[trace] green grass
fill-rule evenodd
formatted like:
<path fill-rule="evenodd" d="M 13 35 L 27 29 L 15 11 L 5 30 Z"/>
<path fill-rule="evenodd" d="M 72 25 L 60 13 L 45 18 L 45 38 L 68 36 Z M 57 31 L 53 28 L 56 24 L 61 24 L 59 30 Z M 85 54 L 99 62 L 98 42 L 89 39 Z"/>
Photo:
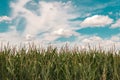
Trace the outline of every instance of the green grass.
<path fill-rule="evenodd" d="M 37 49 L 34 47 L 30 47 L 28 50 L 24 48 L 17 50 L 14 48 L 5 47 L 5 48 L 0 51 L 0 80 L 120 80 L 120 52 L 117 53 L 113 51 L 108 51 L 106 52 L 103 50 L 80 50 L 76 48 L 75 48 L 71 50 L 66 47 L 61 48 L 60 51 L 55 48 L 49 47 L 46 49 Z"/>

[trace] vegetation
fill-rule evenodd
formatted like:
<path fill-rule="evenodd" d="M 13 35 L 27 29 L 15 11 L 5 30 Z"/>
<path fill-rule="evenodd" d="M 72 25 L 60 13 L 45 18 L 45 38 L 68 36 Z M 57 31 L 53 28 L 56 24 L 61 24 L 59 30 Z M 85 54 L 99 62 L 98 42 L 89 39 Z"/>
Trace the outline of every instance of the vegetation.
<path fill-rule="evenodd" d="M 29 49 L 23 48 L 17 50 L 14 48 L 4 47 L 4 49 L 1 49 L 0 54 L 0 80 L 120 80 L 120 52 L 108 51 L 92 49 L 86 50 L 80 50 L 77 48 L 71 49 L 67 47 L 62 47 L 59 51 L 57 48 L 49 46 L 47 49 L 43 49 L 43 48 L 38 49 L 34 46 L 35 47 L 29 47 Z"/>

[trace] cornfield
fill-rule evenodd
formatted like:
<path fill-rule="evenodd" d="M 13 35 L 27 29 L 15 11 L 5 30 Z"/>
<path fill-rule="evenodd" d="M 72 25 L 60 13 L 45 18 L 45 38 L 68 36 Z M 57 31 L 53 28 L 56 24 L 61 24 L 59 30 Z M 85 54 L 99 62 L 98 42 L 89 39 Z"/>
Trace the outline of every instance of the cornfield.
<path fill-rule="evenodd" d="M 50 46 L 46 49 L 42 48 L 38 49 L 35 47 L 29 47 L 29 49 L 23 48 L 19 48 L 21 49 L 17 50 L 14 48 L 4 47 L 4 49 L 1 49 L 0 52 L 0 80 L 120 80 L 120 52 L 110 51 L 98 50 L 94 49 L 84 50 L 80 50 L 76 48 L 72 49 L 70 49 L 67 47 L 62 47 L 59 51 L 56 47 L 52 47 Z"/>

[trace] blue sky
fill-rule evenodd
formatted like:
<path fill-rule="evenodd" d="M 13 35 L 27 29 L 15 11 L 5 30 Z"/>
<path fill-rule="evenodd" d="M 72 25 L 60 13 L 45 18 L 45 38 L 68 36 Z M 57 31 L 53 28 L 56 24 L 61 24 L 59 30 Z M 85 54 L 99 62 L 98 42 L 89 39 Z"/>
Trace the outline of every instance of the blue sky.
<path fill-rule="evenodd" d="M 89 43 L 92 45 L 96 45 L 101 44 L 101 46 L 106 47 L 116 44 L 116 47 L 119 47 L 120 45 L 120 0 L 0 0 L 0 42 L 6 43 L 7 42 L 14 44 L 33 42 L 41 44 L 41 43 L 45 44 L 45 45 L 50 43 L 58 45 L 62 45 L 67 42 L 73 45 L 76 44 L 85 45 Z"/>

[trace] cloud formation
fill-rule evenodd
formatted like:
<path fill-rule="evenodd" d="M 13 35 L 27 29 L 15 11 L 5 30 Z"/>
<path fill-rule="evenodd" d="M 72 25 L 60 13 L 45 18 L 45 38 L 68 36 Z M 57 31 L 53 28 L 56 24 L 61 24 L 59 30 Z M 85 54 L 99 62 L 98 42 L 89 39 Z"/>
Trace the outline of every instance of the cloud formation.
<path fill-rule="evenodd" d="M 119 19 L 115 22 L 117 23 L 112 24 L 111 27 L 112 28 L 116 28 L 120 27 L 120 19 Z"/>
<path fill-rule="evenodd" d="M 6 16 L 0 16 L 0 22 L 6 21 L 10 21 L 12 19 L 10 17 Z"/>
<path fill-rule="evenodd" d="M 11 5 L 12 10 L 11 17 L 7 17 L 7 16 L 0 17 L 0 22 L 5 21 L 9 21 L 13 22 L 12 25 L 9 26 L 9 32 L 1 33 L 0 34 L 0 42 L 4 42 L 5 43 L 9 42 L 13 45 L 17 44 L 17 45 L 21 43 L 25 44 L 30 42 L 34 42 L 36 45 L 40 44 L 47 45 L 50 43 L 54 44 L 57 46 L 61 46 L 65 44 L 66 42 L 55 41 L 61 37 L 68 38 L 72 36 L 76 37 L 75 38 L 75 41 L 69 42 L 69 41 L 67 42 L 74 46 L 76 44 L 84 46 L 90 44 L 93 46 L 95 45 L 99 45 L 99 44 L 104 47 L 110 47 L 114 45 L 115 43 L 117 48 L 120 48 L 120 36 L 118 35 L 112 36 L 112 38 L 106 39 L 104 39 L 98 36 L 96 36 L 82 35 L 78 32 L 75 31 L 79 29 L 79 27 L 83 28 L 90 27 L 102 27 L 112 24 L 112 26 L 114 28 L 119 25 L 119 20 L 114 24 L 111 23 L 113 23 L 113 18 L 112 20 L 109 16 L 101 15 L 94 15 L 92 16 L 92 14 L 86 14 L 86 16 L 88 16 L 92 17 L 87 17 L 86 19 L 80 23 L 80 21 L 70 21 L 73 19 L 81 17 L 81 15 L 78 16 L 77 12 L 73 5 L 72 5 L 71 1 L 69 1 L 65 3 L 56 1 L 48 2 L 41 0 L 38 3 L 33 0 L 19 0 L 15 2 L 11 2 L 10 7 Z M 22 30 L 20 33 L 17 28 L 22 28 Z M 78 25 L 78 27 L 75 26 Z"/>
<path fill-rule="evenodd" d="M 53 38 L 54 36 L 53 41 L 59 37 L 63 36 L 67 36 L 68 37 L 74 33 L 75 33 L 75 29 L 73 25 L 71 25 L 75 23 L 73 21 L 73 23 L 68 20 L 71 19 L 78 16 L 76 16 L 76 15 L 72 13 L 74 10 L 74 9 L 70 1 L 69 1 L 66 3 L 58 2 L 54 1 L 56 2 L 51 2 L 39 1 L 39 3 L 33 2 L 35 1 L 26 0 L 22 1 L 20 0 L 16 3 L 11 3 L 11 8 L 12 6 L 13 14 L 12 12 L 13 16 L 11 16 L 15 19 L 17 18 L 19 24 L 19 20 L 22 16 L 26 22 L 25 31 L 24 29 L 23 35 L 25 36 L 32 35 L 33 37 L 40 36 L 40 37 L 43 41 L 45 38 L 45 41 L 47 36 L 48 38 L 48 36 L 52 38 L 52 36 Z M 33 8 L 28 9 L 28 7 L 32 6 L 30 7 L 36 7 L 37 5 L 37 10 L 36 8 L 35 12 Z M 16 25 L 20 27 L 22 25 L 17 24 Z M 63 32 L 60 34 L 58 33 Z M 26 37 L 27 39 L 29 38 L 27 37 Z M 66 30 L 67 28 L 67 32 Z M 61 30 L 63 31 L 60 31 Z"/>
<path fill-rule="evenodd" d="M 87 17 L 84 21 L 80 23 L 80 25 L 82 28 L 87 27 L 103 27 L 112 23 L 113 23 L 113 19 L 109 18 L 108 16 L 100 15 L 95 15 L 91 17 Z"/>

